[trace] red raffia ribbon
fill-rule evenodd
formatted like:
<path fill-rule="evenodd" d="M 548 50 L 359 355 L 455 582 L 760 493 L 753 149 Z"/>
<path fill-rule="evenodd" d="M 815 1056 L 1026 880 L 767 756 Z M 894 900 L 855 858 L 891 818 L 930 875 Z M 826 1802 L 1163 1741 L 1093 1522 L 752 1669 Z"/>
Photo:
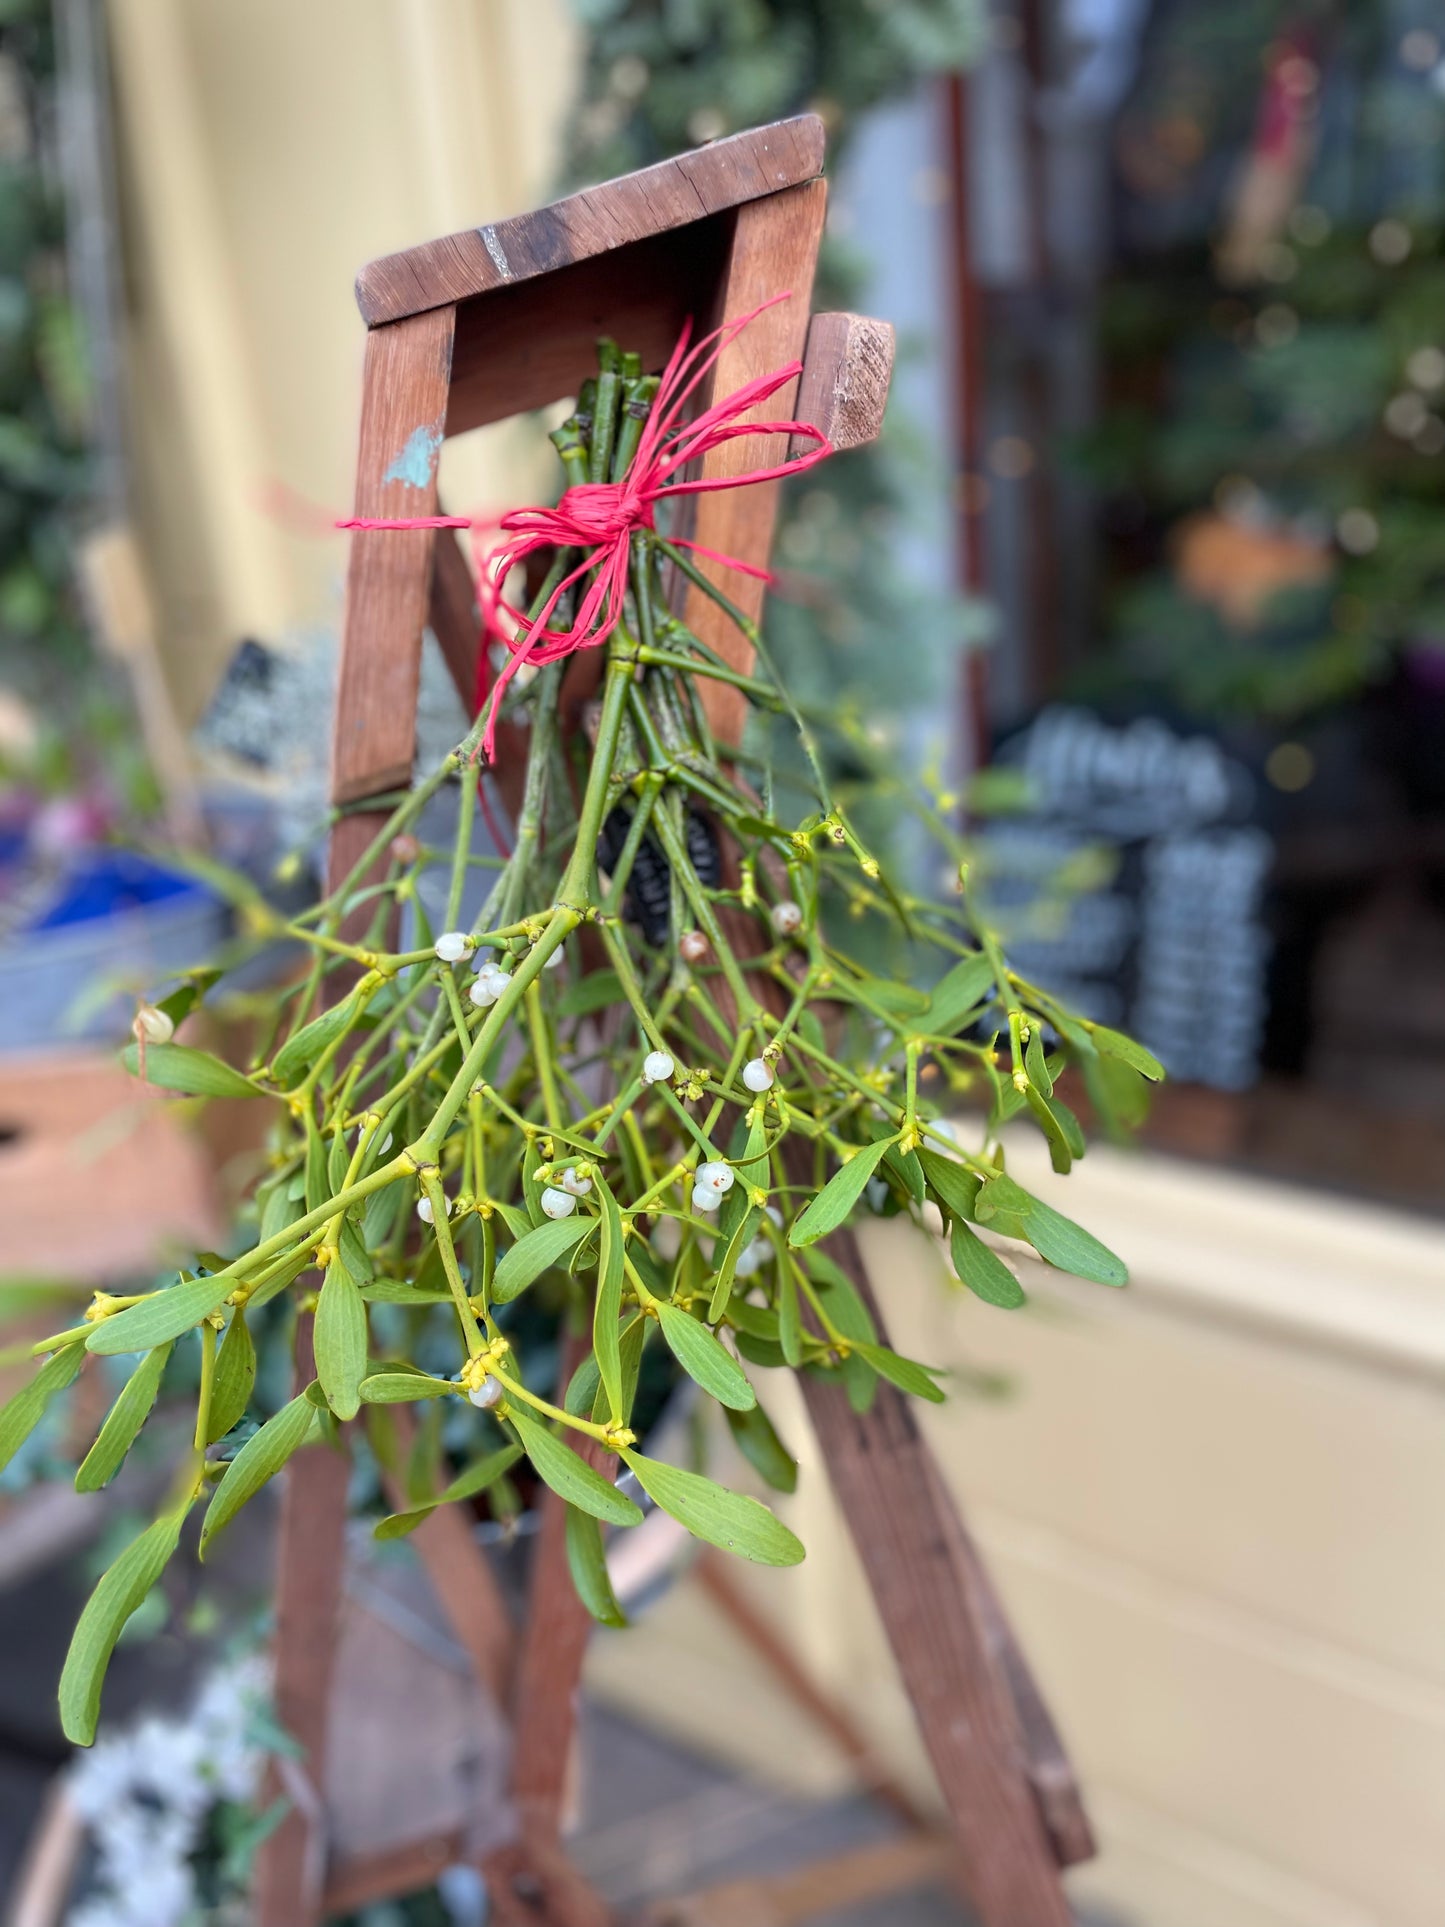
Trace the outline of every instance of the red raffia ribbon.
<path fill-rule="evenodd" d="M 338 528 L 369 530 L 448 529 L 499 529 L 509 538 L 486 553 L 474 538 L 482 621 L 476 712 L 490 706 L 482 747 L 488 763 L 494 762 L 496 718 L 505 687 L 523 663 L 541 665 L 605 643 L 623 618 L 632 534 L 655 528 L 655 505 L 666 498 L 746 486 L 802 472 L 834 452 L 818 427 L 797 420 L 748 422 L 741 418 L 800 375 L 800 360 L 749 382 L 690 421 L 685 419 L 688 402 L 729 344 L 764 310 L 791 296 L 781 293 L 690 346 L 691 322 L 686 323 L 664 371 L 633 461 L 621 481 L 570 485 L 555 508 L 526 507 L 484 523 L 470 517 L 346 518 Z M 683 469 L 735 438 L 754 435 L 810 437 L 816 446 L 795 459 L 732 476 L 693 480 L 674 480 Z M 534 620 L 507 600 L 504 591 L 510 572 L 540 550 L 581 549 L 583 557 L 559 582 Z M 771 579 L 767 569 L 676 537 L 668 539 L 714 562 L 762 580 Z M 570 629 L 548 626 L 563 595 L 590 575 Z M 489 690 L 488 639 L 495 637 L 507 648 L 509 658 Z"/>

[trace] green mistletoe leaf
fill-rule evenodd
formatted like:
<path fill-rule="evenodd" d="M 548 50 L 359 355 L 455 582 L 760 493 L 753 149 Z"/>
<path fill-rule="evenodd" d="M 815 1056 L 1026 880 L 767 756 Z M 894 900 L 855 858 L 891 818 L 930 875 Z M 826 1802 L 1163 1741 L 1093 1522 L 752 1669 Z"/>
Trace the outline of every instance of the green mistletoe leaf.
<path fill-rule="evenodd" d="M 431 1500 L 405 1511 L 389 1515 L 378 1522 L 373 1531 L 374 1538 L 384 1541 L 401 1538 L 413 1531 L 441 1506 L 473 1498 L 495 1484 L 522 1456 L 521 1446 L 509 1444 L 488 1454 L 459 1474 Z"/>
<path fill-rule="evenodd" d="M 536 1472 L 551 1489 L 570 1504 L 607 1523 L 627 1526 L 641 1522 L 641 1510 L 538 1420 L 509 1403 L 507 1418 L 517 1433 Z"/>
<path fill-rule="evenodd" d="M 565 1511 L 565 1541 L 569 1570 L 578 1596 L 593 1619 L 608 1627 L 623 1628 L 629 1623 L 614 1593 L 607 1567 L 600 1526 L 593 1516 L 569 1504 Z"/>
<path fill-rule="evenodd" d="M 767 1414 L 757 1403 L 747 1411 L 727 1410 L 726 1417 L 735 1442 L 754 1469 L 775 1490 L 790 1494 L 796 1489 L 798 1473 L 797 1463 L 788 1452 Z"/>
<path fill-rule="evenodd" d="M 882 1139 L 860 1150 L 836 1172 L 789 1229 L 788 1242 L 795 1247 L 807 1246 L 836 1230 L 845 1222 L 862 1194 L 867 1183 L 890 1146 L 892 1139 Z"/>
<path fill-rule="evenodd" d="M 791 1566 L 801 1562 L 806 1551 L 796 1536 L 765 1506 L 751 1497 L 737 1494 L 696 1473 L 686 1471 L 629 1449 L 620 1454 L 652 1500 L 696 1537 L 757 1563 L 773 1566 Z"/>
<path fill-rule="evenodd" d="M 8 1464 L 25 1440 L 40 1422 L 51 1399 L 74 1381 L 84 1360 L 84 1347 L 78 1339 L 50 1356 L 29 1382 L 16 1392 L 0 1411 L 0 1470 Z"/>
<path fill-rule="evenodd" d="M 905 1393 L 934 1402 L 943 1402 L 945 1394 L 930 1375 L 930 1369 L 879 1344 L 856 1344 L 856 1351 L 874 1371 Z"/>
<path fill-rule="evenodd" d="M 148 1045 L 145 1058 L 145 1079 L 151 1086 L 184 1094 L 212 1098 L 254 1098 L 266 1094 L 241 1073 L 211 1053 L 189 1046 L 168 1043 Z M 121 1054 L 123 1064 L 132 1075 L 140 1075 L 138 1044 L 132 1042 Z"/>
<path fill-rule="evenodd" d="M 665 1301 L 658 1301 L 655 1310 L 664 1339 L 686 1373 L 724 1407 L 736 1411 L 750 1410 L 756 1403 L 756 1395 L 742 1368 L 712 1332 L 681 1308 Z"/>
<path fill-rule="evenodd" d="M 1014 1275 L 1000 1257 L 979 1239 L 970 1226 L 958 1218 L 952 1224 L 950 1249 L 955 1271 L 963 1284 L 985 1302 L 1001 1308 L 1015 1309 L 1026 1303 L 1026 1294 Z"/>
<path fill-rule="evenodd" d="M 245 1414 L 255 1382 L 257 1363 L 255 1346 L 248 1328 L 244 1309 L 238 1308 L 232 1316 L 217 1355 L 207 1442 L 214 1442 L 229 1433 Z"/>
<path fill-rule="evenodd" d="M 196 1327 L 236 1289 L 236 1278 L 209 1276 L 183 1281 L 146 1297 L 141 1302 L 97 1323 L 85 1341 L 87 1350 L 100 1355 L 116 1355 L 151 1350 Z"/>
<path fill-rule="evenodd" d="M 366 1308 L 355 1279 L 338 1257 L 328 1265 L 316 1308 L 313 1341 L 317 1375 L 329 1405 L 338 1418 L 349 1421 L 359 1411 L 361 1383 L 366 1374 L 368 1330 Z"/>
<path fill-rule="evenodd" d="M 276 1413 L 245 1444 L 230 1463 L 212 1497 L 204 1519 L 199 1550 L 203 1560 L 212 1539 L 259 1490 L 276 1474 L 305 1440 L 318 1410 L 308 1388 Z"/>
<path fill-rule="evenodd" d="M 106 1570 L 83 1609 L 70 1645 L 60 1681 L 59 1701 L 63 1731 L 72 1744 L 88 1746 L 94 1742 L 104 1678 L 113 1649 L 127 1621 L 148 1596 L 177 1547 L 188 1508 L 187 1504 L 163 1515 L 142 1532 Z"/>
<path fill-rule="evenodd" d="M 547 1270 L 558 1264 L 596 1225 L 596 1220 L 579 1214 L 565 1219 L 544 1221 L 530 1230 L 502 1256 L 496 1267 L 491 1294 L 494 1304 L 507 1303 L 516 1298 Z"/>
<path fill-rule="evenodd" d="M 168 1342 L 144 1355 L 117 1397 L 95 1441 L 75 1474 L 75 1490 L 82 1492 L 100 1491 L 120 1468 L 153 1407 L 173 1345 Z"/>

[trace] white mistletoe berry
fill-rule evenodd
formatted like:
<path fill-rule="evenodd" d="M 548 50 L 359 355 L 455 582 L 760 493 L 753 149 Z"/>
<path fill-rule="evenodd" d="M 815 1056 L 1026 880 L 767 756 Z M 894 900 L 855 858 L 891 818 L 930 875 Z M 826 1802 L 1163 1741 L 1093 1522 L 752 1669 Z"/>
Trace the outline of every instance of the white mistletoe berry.
<path fill-rule="evenodd" d="M 775 1080 L 774 1072 L 770 1064 L 764 1059 L 760 1057 L 748 1061 L 744 1066 L 742 1072 L 743 1083 L 749 1090 L 760 1094 L 768 1090 L 773 1084 Z"/>
<path fill-rule="evenodd" d="M 436 939 L 434 945 L 435 955 L 444 963 L 453 964 L 462 960 L 467 954 L 470 947 L 466 933 L 459 931 L 442 932 Z"/>
<path fill-rule="evenodd" d="M 710 1186 L 724 1194 L 732 1188 L 735 1180 L 735 1174 L 729 1165 L 720 1161 L 701 1164 L 696 1171 L 697 1181 Z"/>
<path fill-rule="evenodd" d="M 564 948 L 559 945 L 557 949 L 551 952 L 544 962 L 543 969 L 554 969 L 562 965 L 564 961 Z"/>
<path fill-rule="evenodd" d="M 559 1182 L 562 1188 L 574 1197 L 583 1198 L 590 1193 L 593 1187 L 591 1178 L 580 1176 L 574 1168 L 569 1167 L 560 1176 Z"/>
<path fill-rule="evenodd" d="M 699 1181 L 694 1183 L 691 1196 L 692 1207 L 694 1211 L 709 1213 L 719 1208 L 724 1193 L 714 1185 Z"/>
<path fill-rule="evenodd" d="M 510 980 L 509 973 L 500 967 L 496 962 L 489 960 L 481 967 L 469 990 L 469 997 L 474 1005 L 484 1008 L 494 1004 L 504 992 Z"/>
<path fill-rule="evenodd" d="M 487 1376 L 480 1385 L 468 1393 L 469 1402 L 479 1409 L 487 1410 L 496 1406 L 501 1400 L 504 1394 L 504 1389 L 499 1380 Z"/>
<path fill-rule="evenodd" d="M 740 1256 L 735 1269 L 735 1276 L 739 1278 L 752 1277 L 772 1255 L 772 1247 L 767 1237 L 760 1233 L 751 1240 Z M 782 1213 L 775 1207 L 771 1205 L 766 1207 L 766 1216 L 781 1230 L 783 1223 Z"/>
<path fill-rule="evenodd" d="M 428 1196 L 423 1196 L 418 1201 L 416 1207 L 416 1214 L 424 1222 L 430 1224 L 434 1222 L 434 1215 L 432 1201 Z M 444 1215 L 450 1217 L 452 1208 L 451 1200 L 443 1197 Z"/>
<path fill-rule="evenodd" d="M 705 960 L 709 952 L 708 939 L 700 932 L 695 930 L 684 933 L 679 940 L 679 952 L 684 961 L 695 963 Z"/>
<path fill-rule="evenodd" d="M 137 1039 L 149 1044 L 165 1044 L 173 1038 L 175 1026 L 173 1020 L 166 1012 L 156 1006 L 141 1004 L 137 1009 L 132 1028 Z"/>
<path fill-rule="evenodd" d="M 777 903 L 771 911 L 771 921 L 775 932 L 781 936 L 787 937 L 796 934 L 803 925 L 803 913 L 800 906 L 792 899 L 784 899 Z"/>
<path fill-rule="evenodd" d="M 675 1066 L 672 1056 L 664 1050 L 653 1050 L 646 1055 L 642 1070 L 643 1081 L 648 1084 L 670 1080 L 674 1074 Z"/>
<path fill-rule="evenodd" d="M 540 1202 L 544 1214 L 553 1219 L 563 1219 L 573 1214 L 577 1206 L 577 1198 L 569 1192 L 558 1187 L 548 1185 L 542 1192 Z"/>

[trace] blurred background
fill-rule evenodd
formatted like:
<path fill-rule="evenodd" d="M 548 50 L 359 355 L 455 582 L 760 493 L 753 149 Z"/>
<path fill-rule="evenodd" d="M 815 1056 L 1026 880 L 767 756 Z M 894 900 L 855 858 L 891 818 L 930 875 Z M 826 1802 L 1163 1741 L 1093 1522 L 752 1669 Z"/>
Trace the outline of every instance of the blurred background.
<path fill-rule="evenodd" d="M 901 351 L 886 437 L 792 486 L 768 620 L 789 677 L 836 712 L 831 754 L 865 788 L 869 755 L 908 756 L 969 802 L 987 887 L 1028 973 L 1146 1041 L 1172 1073 L 1133 1149 L 1101 1145 L 1070 1185 L 1071 1210 L 1129 1261 L 1135 1284 L 1120 1300 L 1051 1273 L 1016 1318 L 948 1298 L 895 1226 L 866 1227 L 900 1348 L 955 1368 L 959 1395 L 926 1417 L 1080 1769 L 1103 1851 L 1069 1879 L 1082 1914 L 1115 1927 L 1438 1927 L 1445 1876 L 1445 1263 L 1445 17 L 1425 0 L 276 0 L 0 0 L 0 1345 L 54 1327 L 56 1297 L 152 1273 L 181 1248 L 216 1243 L 255 1165 L 225 1107 L 142 1102 L 114 1063 L 136 996 L 225 934 L 227 906 L 205 883 L 206 853 L 302 897 L 323 830 L 327 732 L 364 335 L 350 290 L 362 262 L 805 108 L 828 123 L 830 206 L 818 302 L 893 320 Z M 664 1591 L 642 1632 L 594 1641 L 578 1806 L 579 1859 L 620 1902 L 883 1827 L 850 1762 L 799 1709 L 694 1575 Z M 124 1849 L 92 1840 L 26 1926 L 242 1918 L 250 1761 L 273 1742 L 245 1687 L 264 1628 L 264 1536 L 236 1561 L 234 1612 L 208 1586 L 153 1599 L 118 1672 L 110 1780 L 79 1799 L 101 1813 L 116 1785 L 184 1773 L 185 1732 L 224 1733 L 239 1763 L 175 1837 L 184 1875 L 123 1900 Z M 54 1479 L 77 1440 L 44 1428 L 0 1479 L 0 1884 L 31 1905 L 63 1746 L 50 1709 L 75 1605 L 145 1488 L 82 1499 Z M 781 1412 L 806 1475 L 791 1510 L 810 1560 L 746 1591 L 816 1689 L 848 1703 L 878 1770 L 926 1805 L 931 1782 L 798 1410 Z M 497 512 L 550 486 L 524 419 L 445 445 L 446 505 Z M 648 1831 L 587 1761 L 618 1750 L 672 1828 Z M 962 1920 L 944 1892 L 826 1916 L 839 1922 Z M 442 670 L 428 666 L 420 733 L 445 748 L 458 721 Z M 407 1918 L 482 1918 L 458 1882 Z"/>

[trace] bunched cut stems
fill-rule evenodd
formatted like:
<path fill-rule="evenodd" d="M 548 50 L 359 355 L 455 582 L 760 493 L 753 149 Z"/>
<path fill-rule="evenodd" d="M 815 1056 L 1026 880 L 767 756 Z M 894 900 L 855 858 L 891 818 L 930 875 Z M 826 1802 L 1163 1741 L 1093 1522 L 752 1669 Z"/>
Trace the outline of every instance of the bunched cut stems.
<path fill-rule="evenodd" d="M 821 1241 L 859 1211 L 900 1211 L 944 1230 L 961 1284 L 995 1307 L 1023 1302 L 1017 1279 L 981 1228 L 1101 1283 L 1123 1283 L 1119 1260 L 1009 1176 L 1000 1131 L 1016 1113 L 1034 1120 L 1061 1172 L 1085 1149 L 1081 1128 L 1055 1086 L 1073 1062 L 1103 1112 L 1128 1114 L 1158 1064 L 1133 1041 L 1082 1018 L 1015 973 L 968 888 L 967 855 L 934 798 L 916 801 L 959 880 L 959 895 L 936 901 L 891 881 L 829 789 L 815 743 L 757 634 L 665 531 L 633 535 L 625 616 L 609 638 L 588 733 L 564 742 L 557 723 L 563 664 L 547 665 L 512 702 L 531 724 L 513 845 L 470 928 L 462 929 L 482 723 L 397 806 L 349 876 L 310 912 L 284 924 L 238 879 L 231 886 L 254 945 L 283 931 L 311 953 L 301 985 L 278 996 L 268 1044 L 243 1072 L 183 1043 L 147 1042 L 148 1083 L 201 1096 L 252 1096 L 275 1107 L 266 1171 L 252 1198 L 253 1231 L 229 1261 L 152 1293 L 96 1298 L 83 1323 L 35 1347 L 48 1361 L 0 1417 L 2 1463 L 91 1352 L 141 1355 L 134 1381 L 155 1397 L 158 1353 L 195 1342 L 202 1362 L 194 1444 L 167 1510 L 105 1575 L 79 1627 L 61 1691 L 66 1732 L 92 1738 L 105 1662 L 123 1624 L 175 1547 L 186 1510 L 207 1498 L 203 1546 L 306 1440 L 387 1402 L 467 1400 L 477 1453 L 455 1496 L 499 1492 L 518 1454 L 574 1509 L 568 1541 L 581 1597 L 608 1618 L 598 1531 L 635 1522 L 639 1509 L 556 1437 L 571 1430 L 623 1458 L 649 1496 L 703 1539 L 766 1564 L 795 1563 L 804 1548 L 765 1505 L 637 1450 L 636 1390 L 646 1352 L 724 1407 L 742 1448 L 764 1479 L 789 1490 L 796 1472 L 757 1402 L 748 1364 L 836 1374 L 861 1407 L 881 1377 L 918 1397 L 941 1398 L 936 1372 L 878 1345 L 866 1308 Z M 568 481 L 622 479 L 656 387 L 637 359 L 602 343 L 600 375 L 554 438 Z M 234 1381 L 264 1306 L 276 1317 L 317 1270 L 314 1386 L 243 1436 L 249 1390 Z M 790 716 L 801 737 L 815 793 L 791 816 L 761 748 L 720 755 L 697 692 L 708 679 L 744 691 L 760 718 Z M 671 611 L 666 582 L 678 568 L 731 614 L 757 651 L 753 674 L 724 665 Z M 541 1392 L 523 1331 L 537 1329 L 527 1298 L 554 1321 L 591 1331 L 591 1349 L 559 1404 Z M 450 783 L 461 796 L 454 848 L 439 859 L 412 835 L 423 804 Z M 106 1426 L 117 1465 L 144 1422 L 149 1400 L 127 1386 Z M 447 869 L 444 937 L 429 930 L 417 886 L 436 861 Z M 154 1007 L 179 1024 L 212 980 L 202 972 Z M 985 1112 L 976 1149 L 963 1147 L 944 1113 L 965 1101 Z M 869 967 L 842 940 L 861 927 L 890 968 Z M 413 948 L 384 947 L 399 910 L 411 912 Z M 535 610 L 570 564 L 559 556 Z M 345 940 L 364 907 L 367 941 Z"/>

